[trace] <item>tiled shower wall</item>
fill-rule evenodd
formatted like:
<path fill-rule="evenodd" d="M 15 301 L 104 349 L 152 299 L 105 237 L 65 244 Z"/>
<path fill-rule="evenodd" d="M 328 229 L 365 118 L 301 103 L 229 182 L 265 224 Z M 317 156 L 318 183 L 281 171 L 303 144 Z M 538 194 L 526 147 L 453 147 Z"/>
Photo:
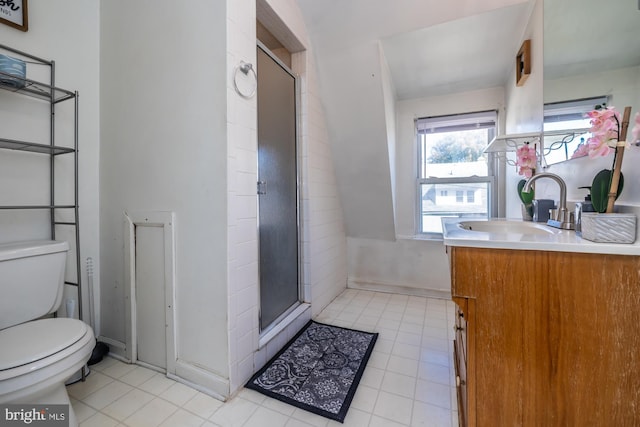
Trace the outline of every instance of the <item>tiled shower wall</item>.
<path fill-rule="evenodd" d="M 256 5 L 254 0 L 227 0 L 227 67 L 228 185 L 228 269 L 230 394 L 234 393 L 254 372 L 265 364 L 302 325 L 309 316 L 308 312 L 301 318 L 293 322 L 262 349 L 258 349 L 259 332 L 258 325 L 259 296 L 258 277 L 257 204 L 256 192 L 257 172 L 257 98 L 245 99 L 236 94 L 233 84 L 234 69 L 242 60 L 256 65 Z M 300 138 L 301 186 L 303 281 L 306 302 L 311 302 L 311 314 L 317 314 L 346 287 L 347 268 L 346 259 L 346 240 L 330 150 L 326 123 L 318 94 L 319 89 L 306 35 L 298 33 L 304 30 L 304 24 L 295 2 L 290 0 L 272 0 L 267 2 L 298 38 L 307 46 L 307 51 L 293 54 L 293 69 L 301 77 L 301 119 Z"/>
<path fill-rule="evenodd" d="M 303 207 L 306 214 L 304 242 L 305 266 L 305 295 L 312 300 L 312 315 L 315 316 L 327 306 L 332 300 L 346 288 L 347 270 L 347 249 L 342 210 L 337 190 L 337 186 L 327 126 L 323 108 L 319 95 L 320 91 L 313 54 L 306 53 L 306 73 L 302 79 L 302 129 L 304 177 Z"/>

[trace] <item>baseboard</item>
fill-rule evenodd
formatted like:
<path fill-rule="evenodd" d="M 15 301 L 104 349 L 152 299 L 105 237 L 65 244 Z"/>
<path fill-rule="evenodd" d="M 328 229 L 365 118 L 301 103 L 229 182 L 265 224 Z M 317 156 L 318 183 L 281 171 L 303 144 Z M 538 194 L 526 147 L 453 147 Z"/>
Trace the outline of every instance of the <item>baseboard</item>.
<path fill-rule="evenodd" d="M 227 399 L 229 395 L 229 380 L 218 376 L 213 373 L 197 367 L 179 359 L 176 363 L 176 374 L 166 373 L 167 377 L 196 389 L 217 399 L 223 401 Z M 97 340 L 103 342 L 109 346 L 109 356 L 126 363 L 133 363 L 126 356 L 126 347 L 125 343 L 103 336 L 99 336 Z M 136 364 L 160 372 L 166 372 L 165 370 L 152 366 L 140 361 L 136 361 Z"/>
<path fill-rule="evenodd" d="M 103 336 L 98 336 L 97 340 L 106 344 L 109 346 L 109 355 L 117 359 L 122 361 L 126 361 L 128 364 L 132 362 L 127 358 L 126 353 L 126 347 L 125 343 Z"/>
<path fill-rule="evenodd" d="M 178 359 L 176 362 L 176 375 L 167 373 L 167 377 L 182 383 L 211 396 L 219 400 L 224 401 L 229 397 L 230 383 L 228 378 L 221 377 L 211 372 L 198 367 L 182 360 Z"/>
<path fill-rule="evenodd" d="M 451 290 L 442 290 L 422 288 L 418 288 L 376 281 L 349 278 L 347 282 L 347 288 L 351 289 L 366 290 L 380 292 L 433 298 L 451 300 Z"/>

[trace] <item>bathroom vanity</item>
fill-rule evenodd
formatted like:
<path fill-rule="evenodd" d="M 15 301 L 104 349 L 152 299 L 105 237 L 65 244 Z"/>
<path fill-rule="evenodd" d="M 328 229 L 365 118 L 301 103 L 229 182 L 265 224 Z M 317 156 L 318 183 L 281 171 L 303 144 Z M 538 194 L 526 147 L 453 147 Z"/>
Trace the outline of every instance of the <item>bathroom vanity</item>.
<path fill-rule="evenodd" d="M 454 348 L 460 426 L 640 426 L 640 334 L 637 330 L 640 320 L 640 248 L 636 245 L 600 245 L 582 240 L 570 231 L 552 230 L 546 235 L 520 229 L 516 232 L 501 232 L 465 230 L 458 225 L 445 226 L 445 243 L 450 261 L 453 299 L 457 306 Z"/>

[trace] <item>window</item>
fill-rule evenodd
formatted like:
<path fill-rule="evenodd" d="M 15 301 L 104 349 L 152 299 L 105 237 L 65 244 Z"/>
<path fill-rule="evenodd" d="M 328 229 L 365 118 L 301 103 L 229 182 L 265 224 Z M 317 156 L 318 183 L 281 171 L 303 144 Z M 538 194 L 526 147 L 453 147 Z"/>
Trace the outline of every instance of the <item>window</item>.
<path fill-rule="evenodd" d="M 545 134 L 544 141 L 544 158 L 547 165 L 558 163 L 572 158 L 579 145 L 585 143 L 590 136 L 587 130 L 591 127 L 589 119 L 584 117 L 585 113 L 594 109 L 598 106 L 608 104 L 608 97 L 591 98 L 544 104 L 544 122 L 543 129 Z"/>
<path fill-rule="evenodd" d="M 471 203 L 469 204 L 475 203 L 475 191 L 471 190 L 467 191 L 467 203 Z"/>
<path fill-rule="evenodd" d="M 418 233 L 437 236 L 442 234 L 441 217 L 482 217 L 486 218 L 490 216 L 490 200 L 493 189 L 493 174 L 488 162 L 488 154 L 483 152 L 490 141 L 494 138 L 497 115 L 496 111 L 483 112 L 446 116 L 422 118 L 416 120 L 416 127 L 419 163 L 417 185 L 418 190 L 417 213 Z"/>

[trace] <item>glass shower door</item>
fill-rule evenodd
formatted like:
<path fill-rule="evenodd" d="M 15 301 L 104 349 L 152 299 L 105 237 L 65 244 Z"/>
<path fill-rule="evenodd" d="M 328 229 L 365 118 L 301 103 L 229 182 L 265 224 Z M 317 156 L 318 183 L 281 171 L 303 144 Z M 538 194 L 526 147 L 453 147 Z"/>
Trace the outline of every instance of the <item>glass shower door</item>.
<path fill-rule="evenodd" d="M 258 203 L 259 237 L 260 303 L 260 330 L 264 331 L 299 303 L 298 193 L 297 186 L 296 117 L 296 80 L 289 70 L 258 46 L 257 74 L 258 78 L 257 98 L 258 102 Z"/>

